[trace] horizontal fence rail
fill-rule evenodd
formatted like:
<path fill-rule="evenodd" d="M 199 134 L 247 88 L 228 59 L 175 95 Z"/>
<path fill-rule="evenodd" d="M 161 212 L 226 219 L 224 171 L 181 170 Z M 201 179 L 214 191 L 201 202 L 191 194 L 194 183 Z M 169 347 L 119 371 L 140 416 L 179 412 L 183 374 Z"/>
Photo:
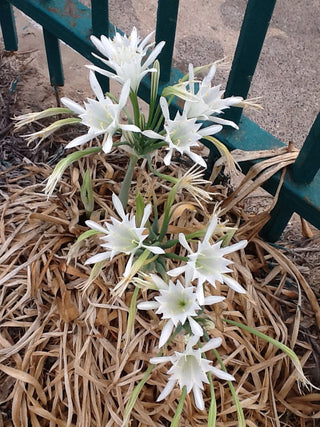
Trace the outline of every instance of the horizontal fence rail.
<path fill-rule="evenodd" d="M 101 62 L 91 54 L 95 49 L 90 40 L 92 34 L 99 36 L 103 34 L 112 37 L 117 30 L 109 21 L 109 7 L 108 0 L 91 0 L 91 9 L 76 0 L 0 0 L 0 21 L 6 50 L 18 50 L 18 43 L 12 6 L 16 7 L 42 26 L 51 84 L 63 86 L 64 80 L 59 44 L 60 39 L 97 66 L 102 66 Z M 271 218 L 263 230 L 264 237 L 271 242 L 278 239 L 294 211 L 320 229 L 320 158 L 319 154 L 320 134 L 320 115 L 318 115 L 294 165 L 289 167 L 281 189 L 278 201 L 271 214 Z M 248 93 L 276 1 L 277 0 L 248 0 L 247 6 L 226 89 L 225 96 L 239 95 L 245 98 Z M 156 35 L 156 42 L 165 40 L 166 44 L 159 57 L 161 68 L 160 94 L 165 86 L 176 83 L 183 75 L 180 71 L 172 67 L 172 61 L 179 4 L 179 0 L 158 0 Z M 240 130 L 225 129 L 217 136 L 229 149 L 258 150 L 278 148 L 286 145 L 244 116 L 241 109 L 231 107 L 223 117 L 239 124 Z M 270 178 L 264 185 L 265 189 L 274 195 L 280 182 L 280 172 Z M 142 82 L 139 92 L 141 98 L 148 101 L 151 80 L 146 77 Z M 210 148 L 208 168 L 211 169 L 216 153 Z M 244 173 L 255 163 L 247 161 L 241 164 Z M 100 83 L 105 91 L 109 90 L 109 80 L 105 78 Z"/>

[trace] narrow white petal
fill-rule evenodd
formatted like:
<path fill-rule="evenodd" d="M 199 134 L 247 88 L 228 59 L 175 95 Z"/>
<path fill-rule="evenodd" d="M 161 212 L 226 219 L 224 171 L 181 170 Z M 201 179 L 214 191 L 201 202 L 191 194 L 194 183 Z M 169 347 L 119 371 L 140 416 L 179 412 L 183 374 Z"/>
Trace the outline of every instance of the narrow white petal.
<path fill-rule="evenodd" d="M 187 266 L 180 266 L 182 267 L 178 267 L 171 270 L 166 273 L 170 276 L 176 277 L 183 273 L 185 271 L 186 267 Z"/>
<path fill-rule="evenodd" d="M 232 127 L 238 130 L 239 128 L 235 123 L 229 120 L 222 119 L 217 117 L 213 117 L 211 116 L 207 118 L 209 120 L 222 125 L 227 125 Z"/>
<path fill-rule="evenodd" d="M 199 324 L 191 317 L 189 315 L 188 319 L 192 332 L 195 336 L 203 336 L 203 330 Z"/>
<path fill-rule="evenodd" d="M 189 157 L 196 163 L 205 168 L 207 167 L 206 163 L 202 157 L 196 154 L 191 151 L 188 154 Z"/>
<path fill-rule="evenodd" d="M 159 348 L 161 348 L 167 341 L 169 339 L 173 329 L 174 325 L 172 321 L 170 320 L 168 320 L 162 330 L 159 341 Z"/>
<path fill-rule="evenodd" d="M 126 215 L 125 214 L 122 204 L 118 196 L 114 193 L 112 195 L 112 201 L 115 208 L 117 212 L 123 221 L 124 220 L 125 220 Z"/>
<path fill-rule="evenodd" d="M 247 240 L 241 240 L 241 241 L 234 244 L 230 245 L 226 247 L 221 248 L 221 253 L 222 251 L 223 255 L 231 253 L 244 248 L 247 246 Z"/>
<path fill-rule="evenodd" d="M 162 400 L 169 395 L 173 388 L 174 388 L 176 381 L 171 379 L 169 379 L 168 382 L 163 390 L 157 399 L 157 402 Z"/>
<path fill-rule="evenodd" d="M 172 155 L 172 149 L 170 149 L 164 158 L 164 164 L 167 166 L 169 166 L 171 161 Z"/>
<path fill-rule="evenodd" d="M 160 104 L 163 114 L 164 117 L 166 121 L 170 120 L 169 110 L 168 105 L 166 98 L 162 97 L 160 97 Z"/>
<path fill-rule="evenodd" d="M 121 109 L 125 106 L 130 92 L 130 80 L 129 80 L 125 82 L 121 91 L 120 97 L 119 100 L 119 105 Z"/>
<path fill-rule="evenodd" d="M 93 256 L 86 260 L 85 264 L 94 264 L 105 260 L 110 259 L 111 252 L 103 252 L 98 254 L 97 254 Z"/>
<path fill-rule="evenodd" d="M 222 343 L 222 339 L 219 337 L 217 338 L 213 338 L 211 339 L 201 347 L 201 353 L 204 353 L 210 350 L 220 347 Z"/>
<path fill-rule="evenodd" d="M 151 364 L 159 364 L 163 363 L 172 362 L 173 358 L 173 356 L 157 356 L 150 359 L 150 361 Z"/>
<path fill-rule="evenodd" d="M 98 136 L 97 134 L 89 133 L 86 134 L 81 136 L 80 136 L 74 139 L 65 146 L 65 148 L 71 148 L 82 145 L 93 139 L 94 137 Z"/>
<path fill-rule="evenodd" d="M 166 252 L 163 249 L 157 246 L 153 246 L 143 245 L 142 246 L 147 249 L 151 252 L 155 254 L 163 254 Z"/>
<path fill-rule="evenodd" d="M 108 233 L 107 229 L 102 226 L 99 224 L 91 220 L 87 220 L 86 222 L 85 220 L 86 225 L 90 228 L 94 230 L 105 234 Z"/>
<path fill-rule="evenodd" d="M 113 73 L 109 71 L 103 69 L 99 67 L 92 65 L 85 66 L 91 70 L 95 71 L 110 78 L 116 79 L 116 75 Z M 103 61 L 103 58 L 101 58 L 97 55 L 93 55 L 95 56 L 104 62 L 106 62 L 107 61 Z"/>
<path fill-rule="evenodd" d="M 204 294 L 203 283 L 201 283 L 200 279 L 199 279 L 196 292 L 198 302 L 200 306 L 204 305 Z"/>
<path fill-rule="evenodd" d="M 204 239 L 204 241 L 208 241 L 211 237 L 215 230 L 217 226 L 218 221 L 218 217 L 214 214 L 208 226 Z"/>
<path fill-rule="evenodd" d="M 198 386 L 194 385 L 193 387 L 193 391 L 194 399 L 196 407 L 200 410 L 204 410 L 205 408 L 202 392 Z"/>
<path fill-rule="evenodd" d="M 159 139 L 164 140 L 165 138 L 165 137 L 157 133 L 152 130 L 146 130 L 141 133 L 151 139 Z"/>
<path fill-rule="evenodd" d="M 229 276 L 223 274 L 223 280 L 225 284 L 235 291 L 242 294 L 246 293 L 246 291 L 236 280 Z"/>
<path fill-rule="evenodd" d="M 158 308 L 159 307 L 159 303 L 155 301 L 145 301 L 147 302 L 142 302 L 137 304 L 137 308 L 141 310 L 154 310 Z"/>
<path fill-rule="evenodd" d="M 197 132 L 202 136 L 213 135 L 220 132 L 223 128 L 221 125 L 213 125 L 211 126 L 209 126 L 201 129 Z"/>
<path fill-rule="evenodd" d="M 145 62 L 143 66 L 144 68 L 148 67 L 151 63 L 153 63 L 156 58 L 160 53 L 165 44 L 165 42 L 163 41 L 158 44 L 157 44 L 151 53 L 148 58 Z"/>
<path fill-rule="evenodd" d="M 91 70 L 90 69 L 89 78 L 90 84 L 93 91 L 99 101 L 101 101 L 104 99 L 104 95 L 99 83 L 93 71 Z"/>
<path fill-rule="evenodd" d="M 152 206 L 150 202 L 144 209 L 144 212 L 143 217 L 141 221 L 141 225 L 139 226 L 144 227 L 150 216 L 152 210 Z"/>
<path fill-rule="evenodd" d="M 104 153 L 109 154 L 112 148 L 113 142 L 112 134 L 110 133 L 108 133 L 107 138 L 104 142 L 102 148 Z"/>
<path fill-rule="evenodd" d="M 129 276 L 130 271 L 132 267 L 134 254 L 131 254 L 127 262 L 125 270 L 123 276 L 125 278 Z"/>
<path fill-rule="evenodd" d="M 141 130 L 138 126 L 130 124 L 123 124 L 119 126 L 122 130 L 126 131 L 137 132 L 141 132 Z"/>
<path fill-rule="evenodd" d="M 85 109 L 82 107 L 77 103 L 68 98 L 64 97 L 60 99 L 62 100 L 61 101 L 64 105 L 75 113 L 79 115 L 85 113 Z"/>
<path fill-rule="evenodd" d="M 179 233 L 179 241 L 182 246 L 190 252 L 188 253 L 193 253 L 192 249 L 191 248 L 186 239 L 185 235 L 183 233 Z"/>
<path fill-rule="evenodd" d="M 226 297 L 218 296 L 209 296 L 204 298 L 204 305 L 210 305 L 218 303 L 226 299 L 224 298 Z"/>
<path fill-rule="evenodd" d="M 214 367 L 210 367 L 210 371 L 217 377 L 224 380 L 230 381 L 234 381 L 236 379 L 233 376 L 225 372 L 220 369 Z"/>

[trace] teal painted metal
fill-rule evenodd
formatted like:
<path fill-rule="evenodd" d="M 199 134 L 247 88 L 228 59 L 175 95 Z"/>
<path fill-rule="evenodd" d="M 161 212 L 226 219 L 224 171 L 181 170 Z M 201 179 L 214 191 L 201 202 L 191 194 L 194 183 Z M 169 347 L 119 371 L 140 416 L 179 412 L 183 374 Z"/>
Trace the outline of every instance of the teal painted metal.
<path fill-rule="evenodd" d="M 308 184 L 312 182 L 314 178 L 320 167 L 320 154 L 315 155 L 315 153 L 319 153 L 320 143 L 320 113 L 319 113 L 314 123 L 292 168 L 292 176 L 295 182 L 301 184 Z"/>
<path fill-rule="evenodd" d="M 77 0 L 0 0 L 1 24 L 7 49 L 17 49 L 17 42 L 11 4 L 17 7 L 43 26 L 46 43 L 51 80 L 52 84 L 60 84 L 63 79 L 58 40 L 62 40 L 90 61 L 99 66 L 104 65 L 90 53 L 95 50 L 89 38 L 92 33 L 98 36 L 109 33 L 112 38 L 117 29 L 109 24 L 108 13 L 108 0 L 91 0 L 92 11 Z M 320 229 L 320 190 L 319 156 L 315 155 L 320 133 L 320 120 L 318 116 L 293 167 L 289 168 L 280 194 L 279 201 L 272 212 L 272 217 L 263 230 L 265 237 L 271 241 L 277 240 L 294 211 Z M 246 98 L 276 0 L 249 0 L 227 86 L 226 96 L 240 95 Z M 183 76 L 180 71 L 171 67 L 179 2 L 179 0 L 158 0 L 156 41 L 165 40 L 166 45 L 160 57 L 162 79 L 160 83 L 159 94 L 165 86 L 176 83 Z M 238 148 L 245 150 L 268 149 L 286 145 L 242 115 L 240 109 L 232 108 L 223 116 L 239 123 L 240 131 L 226 129 L 217 136 L 230 150 Z M 150 86 L 150 79 L 147 75 L 143 80 L 139 90 L 139 96 L 148 102 Z M 264 187 L 273 195 L 280 181 L 280 173 L 270 178 Z M 241 164 L 244 173 L 252 166 L 253 162 L 245 162 Z M 214 150 L 210 146 L 209 167 L 214 157 Z M 180 108 L 175 103 L 174 108 Z"/>
<path fill-rule="evenodd" d="M 43 29 L 43 33 L 45 45 L 48 66 L 50 78 L 50 81 L 53 86 L 60 86 L 64 85 L 64 79 L 63 70 L 60 51 L 59 40 L 50 32 L 44 27 Z"/>
<path fill-rule="evenodd" d="M 109 36 L 109 9 L 108 0 L 91 0 L 91 4 L 92 18 L 91 17 L 92 25 L 92 34 L 98 37 L 102 35 Z"/>
<path fill-rule="evenodd" d="M 16 31 L 14 16 L 12 8 L 12 5 L 5 0 L 0 0 L 0 20 L 5 48 L 8 51 L 14 51 L 18 49 L 18 41 Z"/>
<path fill-rule="evenodd" d="M 179 0 L 159 0 L 158 3 L 157 17 L 156 36 L 156 43 L 159 43 L 161 41 L 165 41 L 166 43 L 160 54 L 158 58 L 160 63 L 161 71 L 161 82 L 167 82 L 170 80 L 172 64 L 172 59 L 175 40 L 176 29 L 178 13 L 179 4 Z"/>
<path fill-rule="evenodd" d="M 98 37 L 102 35 L 109 36 L 109 4 L 108 0 L 91 0 L 91 18 L 92 34 Z M 109 79 L 105 76 L 98 74 L 97 78 L 104 92 L 108 92 L 110 90 L 110 86 Z"/>
<path fill-rule="evenodd" d="M 247 96 L 263 44 L 276 1 L 277 0 L 249 0 L 247 6 L 239 37 L 226 89 L 225 93 L 225 97 L 236 95 L 241 96 L 245 99 Z M 242 113 L 241 109 L 234 107 L 224 114 L 224 118 L 234 121 L 238 124 Z"/>

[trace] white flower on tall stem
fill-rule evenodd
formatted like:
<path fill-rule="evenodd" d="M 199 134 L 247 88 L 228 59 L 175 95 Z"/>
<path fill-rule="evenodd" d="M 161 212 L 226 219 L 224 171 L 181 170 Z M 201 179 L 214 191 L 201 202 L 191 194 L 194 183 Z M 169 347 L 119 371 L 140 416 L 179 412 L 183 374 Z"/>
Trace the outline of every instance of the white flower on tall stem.
<path fill-rule="evenodd" d="M 98 72 L 123 84 L 130 80 L 131 90 L 137 92 L 140 82 L 147 73 L 156 71 L 156 69 L 149 67 L 155 60 L 161 51 L 165 43 L 164 41 L 157 44 L 144 62 L 144 58 L 155 43 L 148 43 L 154 32 L 150 33 L 143 41 L 138 37 L 136 28 L 134 27 L 129 37 L 116 32 L 114 38 L 112 39 L 102 35 L 100 39 L 91 35 L 91 40 L 100 53 L 102 53 L 107 59 L 102 58 L 95 54 L 93 54 L 108 66 L 115 71 L 115 73 L 105 70 L 96 66 L 90 65 L 88 67 Z"/>
<path fill-rule="evenodd" d="M 155 297 L 155 301 L 140 302 L 136 307 L 141 310 L 152 310 L 157 309 L 156 314 L 162 314 L 162 319 L 167 319 L 166 323 L 161 332 L 159 343 L 160 348 L 167 342 L 171 335 L 174 327 L 177 327 L 180 322 L 183 326 L 187 320 L 188 321 L 193 334 L 199 336 L 203 336 L 203 331 L 201 327 L 193 317 L 197 316 L 197 312 L 200 308 L 200 307 L 197 301 L 197 296 L 195 292 L 196 288 L 187 283 L 184 287 L 178 279 L 176 283 L 174 283 L 170 280 L 168 284 L 158 276 L 152 274 L 151 278 L 158 288 L 160 295 Z M 210 296 L 205 298 L 204 299 L 204 305 L 211 305 L 223 301 L 225 298 L 221 296 Z"/>
<path fill-rule="evenodd" d="M 187 154 L 193 161 L 201 166 L 206 167 L 206 164 L 204 160 L 201 156 L 196 154 L 191 151 L 191 147 L 199 146 L 199 142 L 202 137 L 215 134 L 222 130 L 222 126 L 218 125 L 209 126 L 200 130 L 202 123 L 196 123 L 197 119 L 195 118 L 188 118 L 185 109 L 183 111 L 181 115 L 178 110 L 174 120 L 171 120 L 167 101 L 164 97 L 160 97 L 160 104 L 163 114 L 165 120 L 164 127 L 166 133 L 165 135 L 161 135 L 149 130 L 144 131 L 143 134 L 151 138 L 156 138 L 164 140 L 168 145 L 168 152 L 164 158 L 165 165 L 169 165 L 173 154 L 173 150 L 177 150 L 181 154 Z"/>
<path fill-rule="evenodd" d="M 147 230 L 144 226 L 148 220 L 151 212 L 151 204 L 147 205 L 144 210 L 143 216 L 141 222 L 140 227 L 136 227 L 136 220 L 134 215 L 129 219 L 129 214 L 125 214 L 122 204 L 118 196 L 113 193 L 112 200 L 115 208 L 121 219 L 121 221 L 115 218 L 111 217 L 112 224 L 106 222 L 104 227 L 91 220 L 86 221 L 87 226 L 94 230 L 105 234 L 105 236 L 101 238 L 104 242 L 101 246 L 107 249 L 107 251 L 95 255 L 89 258 L 84 264 L 90 264 L 100 262 L 109 259 L 111 260 L 115 255 L 122 253 L 130 255 L 124 274 L 124 278 L 129 274 L 132 264 L 134 256 L 138 249 L 145 248 L 155 254 L 160 254 L 165 253 L 163 249 L 157 246 L 150 246 L 143 243 L 148 236 Z"/>
<path fill-rule="evenodd" d="M 187 118 L 196 118 L 199 120 L 208 120 L 223 125 L 228 125 L 238 129 L 238 127 L 234 122 L 213 116 L 213 115 L 222 113 L 223 111 L 231 106 L 239 104 L 243 101 L 243 98 L 238 96 L 234 96 L 226 98 L 222 98 L 224 91 L 220 91 L 221 85 L 211 87 L 211 83 L 216 71 L 216 62 L 211 67 L 208 73 L 200 84 L 196 93 L 195 89 L 194 72 L 192 63 L 189 66 L 189 86 L 191 94 L 198 98 L 191 101 L 186 101 L 184 109 L 185 109 Z"/>
<path fill-rule="evenodd" d="M 210 383 L 207 377 L 207 373 L 210 372 L 220 379 L 231 381 L 236 380 L 233 376 L 225 372 L 218 368 L 211 366 L 211 361 L 208 360 L 201 357 L 201 354 L 220 346 L 222 342 L 222 338 L 214 338 L 205 344 L 200 348 L 195 349 L 191 348 L 198 342 L 199 337 L 193 335 L 188 341 L 184 352 L 175 352 L 173 356 L 154 357 L 149 360 L 153 364 L 171 362 L 172 366 L 168 371 L 170 377 L 165 387 L 157 399 L 157 401 L 160 401 L 167 397 L 173 389 L 177 381 L 181 390 L 185 386 L 187 393 L 193 392 L 196 407 L 202 411 L 205 407 L 201 390 L 204 390 L 203 383 Z"/>
<path fill-rule="evenodd" d="M 61 102 L 81 118 L 81 123 L 89 128 L 88 133 L 76 138 L 67 144 L 65 148 L 70 148 L 82 145 L 96 137 L 101 135 L 105 135 L 103 142 L 103 152 L 110 153 L 113 142 L 112 136 L 119 130 L 135 132 L 141 132 L 137 126 L 133 125 L 120 124 L 120 112 L 125 107 L 130 91 L 130 82 L 128 81 L 123 87 L 120 96 L 118 104 L 112 102 L 111 98 L 105 97 L 97 79 L 93 71 L 90 71 L 90 83 L 93 91 L 98 100 L 88 98 L 88 102 L 85 102 L 83 107 L 68 98 L 62 98 Z"/>
<path fill-rule="evenodd" d="M 197 296 L 199 304 L 203 306 L 204 296 L 203 284 L 207 281 L 214 287 L 216 287 L 216 281 L 224 283 L 232 289 L 239 293 L 246 293 L 245 289 L 234 279 L 226 273 L 233 272 L 228 266 L 233 262 L 223 256 L 244 248 L 247 244 L 246 239 L 226 247 L 221 247 L 222 242 L 221 240 L 213 244 L 210 243 L 210 239 L 218 224 L 218 217 L 214 214 L 209 224 L 203 240 L 198 242 L 198 250 L 193 252 L 183 233 L 179 233 L 179 243 L 189 252 L 187 264 L 168 271 L 169 276 L 177 276 L 184 273 L 191 275 L 193 281 L 197 279 Z"/>

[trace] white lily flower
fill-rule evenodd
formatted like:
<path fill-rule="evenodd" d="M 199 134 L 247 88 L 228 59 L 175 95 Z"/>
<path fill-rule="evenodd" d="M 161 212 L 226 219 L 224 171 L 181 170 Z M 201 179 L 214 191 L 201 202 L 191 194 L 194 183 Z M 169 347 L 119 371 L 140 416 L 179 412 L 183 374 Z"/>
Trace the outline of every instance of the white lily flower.
<path fill-rule="evenodd" d="M 238 129 L 238 126 L 232 121 L 222 119 L 219 117 L 214 117 L 213 115 L 222 113 L 223 111 L 231 106 L 239 104 L 243 101 L 243 98 L 238 96 L 234 96 L 226 98 L 222 98 L 224 91 L 220 90 L 221 85 L 211 87 L 211 83 L 216 71 L 216 63 L 214 63 L 209 71 L 207 75 L 199 85 L 199 89 L 195 93 L 194 74 L 193 64 L 189 64 L 189 85 L 191 94 L 196 96 L 198 100 L 186 101 L 185 106 L 186 114 L 188 118 L 195 118 L 198 120 L 208 120 L 223 125 L 228 125 Z"/>
<path fill-rule="evenodd" d="M 170 377 L 165 387 L 157 399 L 157 401 L 160 401 L 167 397 L 173 389 L 177 381 L 181 390 L 185 386 L 188 394 L 193 391 L 195 404 L 198 409 L 203 410 L 205 406 L 201 390 L 204 390 L 203 383 L 209 384 L 207 376 L 208 371 L 212 373 L 217 377 L 224 380 L 231 381 L 236 380 L 233 376 L 225 372 L 218 368 L 211 366 L 211 361 L 201 357 L 201 354 L 220 346 L 222 342 L 222 338 L 214 338 L 205 344 L 200 348 L 194 349 L 192 348 L 198 341 L 200 337 L 192 336 L 187 343 L 185 351 L 181 353 L 176 351 L 173 356 L 154 357 L 149 360 L 153 364 L 171 362 L 172 366 L 168 371 Z"/>
<path fill-rule="evenodd" d="M 179 233 L 179 241 L 182 246 L 186 248 L 189 253 L 187 263 L 183 266 L 178 267 L 167 272 L 171 276 L 177 276 L 184 273 L 190 275 L 192 280 L 197 280 L 197 296 L 199 304 L 203 306 L 204 296 L 203 284 L 206 280 L 215 288 L 217 282 L 224 283 L 232 289 L 239 293 L 246 293 L 245 289 L 234 279 L 225 273 L 233 272 L 228 266 L 233 262 L 224 258 L 224 255 L 231 253 L 243 248 L 247 245 L 247 241 L 243 240 L 227 247 L 221 247 L 222 241 L 212 244 L 209 242 L 211 237 L 218 224 L 218 217 L 214 214 L 208 226 L 203 242 L 198 242 L 198 250 L 193 252 L 183 233 Z"/>
<path fill-rule="evenodd" d="M 165 43 L 164 41 L 155 46 L 153 50 L 144 62 L 143 61 L 149 50 L 156 43 L 148 43 L 154 32 L 150 33 L 143 41 L 138 37 L 136 28 L 134 27 L 129 37 L 116 32 L 114 38 L 112 39 L 102 35 L 100 39 L 91 35 L 91 41 L 95 46 L 107 59 L 102 58 L 95 54 L 94 55 L 116 72 L 114 73 L 95 66 L 89 65 L 88 68 L 92 69 L 123 84 L 130 80 L 131 88 L 134 92 L 137 92 L 140 82 L 147 73 L 152 72 L 156 72 L 156 68 L 148 68 L 155 60 L 161 51 Z"/>
<path fill-rule="evenodd" d="M 140 227 L 136 227 L 136 222 L 134 214 L 130 219 L 129 214 L 125 214 L 122 204 L 118 196 L 113 193 L 112 200 L 115 208 L 121 219 L 121 221 L 115 218 L 111 217 L 112 224 L 106 222 L 104 227 L 91 220 L 86 221 L 86 225 L 92 229 L 105 234 L 101 239 L 105 242 L 100 245 L 108 251 L 100 253 L 89 258 L 84 264 L 90 264 L 100 262 L 109 259 L 111 260 L 115 255 L 122 253 L 130 255 L 124 274 L 124 278 L 129 274 L 135 254 L 139 248 L 145 248 L 155 254 L 160 254 L 165 253 L 163 249 L 157 246 L 144 245 L 144 241 L 148 236 L 147 230 L 144 226 L 148 220 L 151 212 L 151 203 L 145 207 L 143 216 Z"/>
<path fill-rule="evenodd" d="M 152 273 L 151 278 L 158 288 L 160 295 L 155 297 L 155 301 L 150 301 L 142 302 L 137 305 L 137 308 L 143 310 L 150 310 L 157 309 L 156 314 L 162 314 L 162 319 L 168 319 L 162 330 L 159 342 L 159 349 L 167 342 L 171 335 L 174 327 L 177 327 L 180 322 L 183 326 L 187 320 L 188 321 L 193 334 L 199 336 L 203 336 L 203 330 L 193 317 L 197 316 L 197 312 L 200 308 L 200 307 L 197 301 L 196 288 L 187 283 L 184 287 L 178 279 L 175 285 L 170 279 L 169 284 L 168 284 L 159 277 L 153 274 Z M 211 305 L 223 301 L 225 298 L 221 296 L 211 296 L 204 299 L 204 305 Z"/>
<path fill-rule="evenodd" d="M 88 98 L 87 102 L 84 103 L 84 107 L 73 101 L 68 98 L 62 98 L 61 102 L 81 118 L 81 123 L 89 128 L 88 133 L 72 140 L 65 148 L 70 148 L 82 145 L 100 135 L 105 135 L 103 143 L 103 151 L 108 154 L 111 151 L 113 142 L 112 136 L 119 130 L 125 131 L 140 132 L 140 130 L 137 126 L 133 125 L 120 124 L 120 112 L 125 107 L 130 91 L 130 82 L 128 81 L 123 87 L 120 96 L 118 104 L 113 103 L 110 98 L 105 97 L 97 79 L 93 71 L 90 71 L 90 83 L 93 91 L 98 100 Z"/>
<path fill-rule="evenodd" d="M 168 152 L 164 158 L 165 165 L 169 165 L 174 150 L 177 150 L 181 155 L 186 154 L 196 163 L 205 168 L 206 164 L 202 157 L 192 152 L 190 147 L 199 146 L 199 140 L 204 136 L 216 134 L 222 130 L 222 126 L 216 125 L 211 126 L 201 129 L 201 123 L 196 123 L 197 119 L 193 118 L 187 118 L 187 114 L 185 110 L 181 113 L 177 112 L 174 120 L 171 120 L 167 101 L 164 97 L 160 97 L 160 102 L 161 108 L 165 119 L 164 128 L 166 132 L 165 136 L 156 133 L 150 130 L 143 131 L 143 134 L 151 138 L 156 138 L 164 140 L 168 145 Z"/>

